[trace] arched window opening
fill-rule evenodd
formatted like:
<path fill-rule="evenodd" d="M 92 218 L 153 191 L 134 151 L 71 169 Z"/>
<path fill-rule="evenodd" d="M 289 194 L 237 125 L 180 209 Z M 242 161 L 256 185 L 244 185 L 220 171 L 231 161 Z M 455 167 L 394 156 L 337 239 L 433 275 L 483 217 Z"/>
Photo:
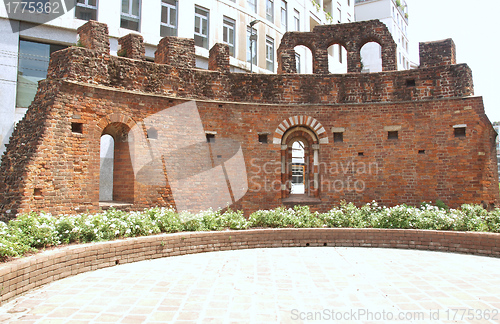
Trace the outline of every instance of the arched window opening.
<path fill-rule="evenodd" d="M 282 199 L 301 199 L 308 197 L 314 199 L 319 196 L 319 180 L 318 153 L 319 149 L 318 138 L 314 131 L 308 127 L 300 125 L 291 128 L 285 132 L 282 138 L 281 156 L 282 166 L 281 173 L 282 189 Z"/>
<path fill-rule="evenodd" d="M 329 73 L 338 74 L 343 74 L 347 73 L 348 69 L 347 64 L 347 52 L 345 48 L 340 44 L 334 44 L 328 47 L 328 65 Z"/>
<path fill-rule="evenodd" d="M 360 54 L 361 55 L 362 71 L 360 72 L 365 73 L 382 72 L 382 47 L 378 43 L 374 42 L 369 42 L 364 45 L 361 49 Z"/>
<path fill-rule="evenodd" d="M 313 72 L 313 55 L 311 51 L 308 47 L 301 45 L 294 47 L 295 53 L 296 67 L 297 73 L 302 74 L 312 74 Z"/>
<path fill-rule="evenodd" d="M 291 194 L 305 194 L 305 182 L 304 184 L 305 176 L 305 156 L 304 143 L 301 141 L 297 141 L 292 144 L 292 169 L 291 190 Z"/>
<path fill-rule="evenodd" d="M 119 122 L 115 122 L 110 124 L 103 130 L 101 138 L 100 164 L 99 195 L 99 200 L 103 202 L 109 202 L 133 204 L 135 199 L 135 188 L 136 184 L 129 143 L 129 134 L 130 128 L 125 124 Z"/>
<path fill-rule="evenodd" d="M 115 141 L 111 135 L 106 134 L 101 136 L 100 143 L 100 171 L 99 194 L 99 201 L 113 201 L 113 181 L 114 159 L 114 153 Z"/>

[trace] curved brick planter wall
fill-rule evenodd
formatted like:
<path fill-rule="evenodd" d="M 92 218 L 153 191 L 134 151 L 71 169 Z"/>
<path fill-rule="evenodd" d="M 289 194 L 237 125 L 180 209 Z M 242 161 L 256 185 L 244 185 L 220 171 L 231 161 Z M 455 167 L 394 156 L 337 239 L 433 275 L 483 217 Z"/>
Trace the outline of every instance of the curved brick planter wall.
<path fill-rule="evenodd" d="M 1 293 L 0 304 L 30 290 L 59 279 L 85 272 L 121 264 L 151 259 L 204 252 L 258 248 L 321 246 L 397 248 L 453 252 L 500 257 L 500 234 L 488 233 L 435 231 L 421 230 L 351 229 L 253 229 L 255 230 L 212 232 L 187 232 L 134 238 L 105 242 L 70 246 L 41 253 L 36 255 L 0 265 L 0 289 Z"/>

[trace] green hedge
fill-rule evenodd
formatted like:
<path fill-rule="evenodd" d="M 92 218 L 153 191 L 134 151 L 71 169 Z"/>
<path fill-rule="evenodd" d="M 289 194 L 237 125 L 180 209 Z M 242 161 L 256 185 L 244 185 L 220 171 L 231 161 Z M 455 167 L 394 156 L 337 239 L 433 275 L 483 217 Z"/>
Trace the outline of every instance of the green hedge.
<path fill-rule="evenodd" d="M 179 214 L 172 209 L 156 207 L 139 212 L 127 212 L 111 209 L 102 213 L 54 216 L 44 213 L 35 213 L 23 214 L 7 223 L 0 222 L 0 257 L 3 261 L 8 257 L 18 257 L 41 248 L 63 244 L 111 240 L 119 238 L 185 231 L 218 231 L 228 229 L 237 230 L 251 228 L 320 228 L 324 227 L 339 228 L 389 228 L 495 232 L 500 234 L 500 208 L 489 212 L 478 205 L 462 205 L 460 209 L 450 209 L 441 202 L 436 203 L 437 207 L 424 202 L 420 207 L 401 205 L 389 208 L 380 206 L 375 202 L 367 204 L 359 208 L 351 203 L 342 202 L 339 206 L 334 207 L 326 213 L 311 212 L 308 206 L 298 206 L 292 209 L 281 207 L 271 210 L 260 210 L 252 213 L 247 220 L 241 211 L 228 210 L 224 212 L 209 210 L 194 214 L 184 212 Z"/>

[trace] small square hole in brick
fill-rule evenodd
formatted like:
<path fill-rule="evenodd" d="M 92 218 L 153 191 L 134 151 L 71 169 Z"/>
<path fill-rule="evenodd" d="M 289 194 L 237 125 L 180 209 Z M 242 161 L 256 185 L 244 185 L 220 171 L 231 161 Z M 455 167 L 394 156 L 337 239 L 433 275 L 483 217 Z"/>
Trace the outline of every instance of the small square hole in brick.
<path fill-rule="evenodd" d="M 268 135 L 266 134 L 259 134 L 258 137 L 259 143 L 267 144 L 268 142 Z"/>
<path fill-rule="evenodd" d="M 457 127 L 459 128 L 454 128 L 454 136 L 457 137 L 466 137 L 466 127 Z"/>
<path fill-rule="evenodd" d="M 335 132 L 334 135 L 334 142 L 341 143 L 339 142 L 343 142 L 343 133 L 341 132 Z"/>
<path fill-rule="evenodd" d="M 364 152 L 358 152 L 358 156 L 364 156 Z"/>
<path fill-rule="evenodd" d="M 158 139 L 158 132 L 155 128 L 151 127 L 151 128 L 147 130 L 147 138 L 150 139 Z"/>
<path fill-rule="evenodd" d="M 388 134 L 388 139 L 393 140 L 397 140 L 398 138 L 398 131 L 389 131 Z"/>
<path fill-rule="evenodd" d="M 409 87 L 414 87 L 416 86 L 416 82 L 415 79 L 408 79 L 410 80 L 406 80 L 406 86 Z"/>
<path fill-rule="evenodd" d="M 76 133 L 83 134 L 83 123 L 72 122 L 71 125 L 71 129 L 73 133 Z"/>
<path fill-rule="evenodd" d="M 418 154 L 424 154 L 427 152 L 424 150 L 420 150 L 419 149 Z"/>
<path fill-rule="evenodd" d="M 223 108 L 223 105 L 221 104 L 219 104 L 219 108 Z"/>
<path fill-rule="evenodd" d="M 206 134 L 207 143 L 215 143 L 215 135 L 213 134 Z"/>
<path fill-rule="evenodd" d="M 40 188 L 34 188 L 34 196 L 42 196 L 42 189 Z"/>

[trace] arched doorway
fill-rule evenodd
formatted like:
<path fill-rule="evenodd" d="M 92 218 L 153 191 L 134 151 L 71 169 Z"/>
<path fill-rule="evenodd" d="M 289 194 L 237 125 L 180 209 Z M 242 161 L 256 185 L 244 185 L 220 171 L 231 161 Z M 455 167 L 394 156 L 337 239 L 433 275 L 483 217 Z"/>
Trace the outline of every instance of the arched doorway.
<path fill-rule="evenodd" d="M 128 125 L 120 122 L 112 122 L 105 127 L 101 135 L 101 151 L 100 155 L 101 161 L 100 165 L 99 196 L 99 200 L 104 202 L 109 201 L 134 204 L 135 179 L 130 152 L 128 137 L 130 129 Z"/>
<path fill-rule="evenodd" d="M 285 132 L 282 138 L 282 198 L 287 198 L 292 195 L 295 196 L 318 197 L 319 193 L 319 169 L 318 165 L 319 159 L 319 149 L 318 138 L 314 131 L 307 127 L 303 126 L 298 126 L 292 128 Z"/>
<path fill-rule="evenodd" d="M 300 140 L 296 140 L 292 145 L 292 169 L 291 190 L 291 194 L 305 194 L 305 177 L 306 173 L 305 166 L 305 144 Z"/>
<path fill-rule="evenodd" d="M 105 134 L 101 136 L 100 145 L 100 171 L 99 194 L 99 201 L 113 201 L 113 179 L 114 157 L 114 148 L 115 146 L 114 139 L 110 134 Z"/>

